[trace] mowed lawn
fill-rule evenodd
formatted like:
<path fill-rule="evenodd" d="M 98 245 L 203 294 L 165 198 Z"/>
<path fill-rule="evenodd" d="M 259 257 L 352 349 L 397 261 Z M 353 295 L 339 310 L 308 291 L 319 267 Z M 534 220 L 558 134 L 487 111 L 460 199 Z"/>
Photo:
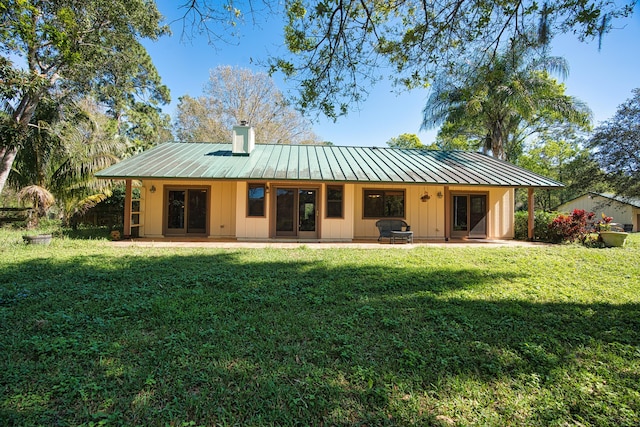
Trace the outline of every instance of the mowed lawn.
<path fill-rule="evenodd" d="M 3 234 L 0 245 L 0 426 L 291 426 L 369 426 L 416 425 L 549 426 L 553 425 L 640 426 L 640 235 L 632 235 L 625 249 L 589 249 L 576 245 L 529 247 L 418 247 L 409 250 L 293 249 L 224 250 L 214 249 L 112 248 L 108 242 L 58 239 L 48 247 L 21 244 L 18 236 Z"/>

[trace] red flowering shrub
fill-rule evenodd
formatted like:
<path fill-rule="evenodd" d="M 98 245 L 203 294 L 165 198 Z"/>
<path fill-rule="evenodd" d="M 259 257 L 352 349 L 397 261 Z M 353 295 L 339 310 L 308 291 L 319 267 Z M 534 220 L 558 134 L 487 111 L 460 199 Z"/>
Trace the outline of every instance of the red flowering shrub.
<path fill-rule="evenodd" d="M 599 221 L 597 225 L 598 225 L 598 231 L 606 231 L 611 229 L 611 225 L 610 224 L 613 219 L 612 217 L 609 217 L 602 213 L 602 220 Z"/>
<path fill-rule="evenodd" d="M 593 229 L 592 220 L 595 214 L 592 212 L 586 212 L 586 210 L 576 209 L 570 214 L 566 215 L 561 214 L 553 220 L 549 226 L 553 240 L 557 242 L 567 241 L 572 242 L 579 241 L 584 244 L 588 240 Z"/>

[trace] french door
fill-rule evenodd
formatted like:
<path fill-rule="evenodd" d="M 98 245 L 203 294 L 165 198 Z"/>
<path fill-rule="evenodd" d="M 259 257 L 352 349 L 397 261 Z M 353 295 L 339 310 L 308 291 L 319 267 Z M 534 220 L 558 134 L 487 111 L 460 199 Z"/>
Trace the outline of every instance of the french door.
<path fill-rule="evenodd" d="M 317 228 L 317 199 L 318 189 L 284 188 L 276 188 L 275 219 L 275 233 L 276 237 L 294 237 L 312 239 L 318 237 Z"/>
<path fill-rule="evenodd" d="M 456 238 L 461 238 L 465 237 L 472 238 L 487 238 L 487 223 L 486 219 L 487 213 L 487 198 L 486 194 L 452 194 L 452 204 L 451 237 Z"/>
<path fill-rule="evenodd" d="M 165 212 L 164 235 L 206 235 L 208 231 L 207 229 L 208 197 L 208 189 L 204 188 L 168 188 L 165 193 Z"/>

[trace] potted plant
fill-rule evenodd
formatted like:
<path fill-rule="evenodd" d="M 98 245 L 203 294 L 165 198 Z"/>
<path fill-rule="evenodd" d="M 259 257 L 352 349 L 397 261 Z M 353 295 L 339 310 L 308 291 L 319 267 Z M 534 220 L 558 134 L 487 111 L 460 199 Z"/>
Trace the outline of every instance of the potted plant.
<path fill-rule="evenodd" d="M 30 244 L 36 244 L 47 245 L 51 242 L 52 236 L 51 234 L 39 234 L 35 235 L 23 235 L 23 239 L 25 243 Z"/>
<path fill-rule="evenodd" d="M 49 191 L 42 187 L 37 185 L 32 185 L 23 188 L 18 192 L 17 196 L 22 203 L 31 202 L 33 207 L 34 214 L 32 220 L 30 221 L 29 228 L 33 228 L 37 227 L 40 217 L 46 214 L 47 210 L 54 204 L 55 200 L 53 196 Z M 23 236 L 24 242 L 28 244 L 42 244 L 47 245 L 51 242 L 52 236 L 51 234 L 42 234 L 32 235 L 28 234 Z"/>
<path fill-rule="evenodd" d="M 612 217 L 607 217 L 603 212 L 602 217 L 602 221 L 600 221 L 598 225 L 599 229 L 599 237 L 606 247 L 620 247 L 624 246 L 627 237 L 629 233 L 623 231 L 623 228 L 612 223 Z"/>

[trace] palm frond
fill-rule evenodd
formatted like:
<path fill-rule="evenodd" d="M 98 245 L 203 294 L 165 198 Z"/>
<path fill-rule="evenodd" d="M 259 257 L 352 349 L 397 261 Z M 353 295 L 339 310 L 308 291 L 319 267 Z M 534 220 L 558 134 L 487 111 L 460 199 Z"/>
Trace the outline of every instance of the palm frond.
<path fill-rule="evenodd" d="M 45 211 L 55 203 L 55 199 L 53 195 L 46 189 L 40 186 L 36 185 L 31 185 L 21 189 L 17 194 L 18 199 L 24 204 L 29 202 L 32 203 L 34 208 L 41 209 Z"/>

